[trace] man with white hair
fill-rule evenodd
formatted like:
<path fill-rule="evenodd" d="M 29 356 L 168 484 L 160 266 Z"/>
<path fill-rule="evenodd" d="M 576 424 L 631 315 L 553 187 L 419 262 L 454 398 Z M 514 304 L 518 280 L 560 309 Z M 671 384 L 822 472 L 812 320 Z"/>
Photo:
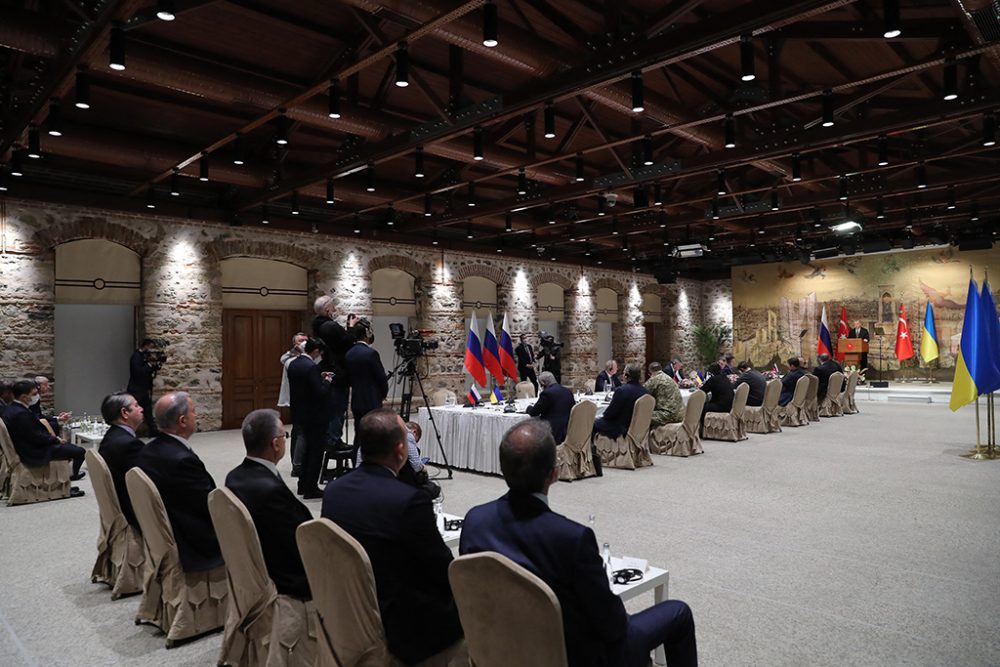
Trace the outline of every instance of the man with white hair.
<path fill-rule="evenodd" d="M 621 386 L 622 382 L 618 375 L 618 368 L 617 363 L 613 358 L 606 362 L 605 368 L 597 377 L 595 384 L 595 392 L 601 392 L 612 391 Z"/>
<path fill-rule="evenodd" d="M 575 404 L 573 392 L 557 382 L 555 376 L 550 371 L 544 371 L 537 377 L 542 390 L 536 402 L 527 409 L 526 413 L 533 417 L 537 417 L 548 422 L 551 426 L 553 435 L 557 444 L 563 442 L 566 436 L 570 412 Z"/>
<path fill-rule="evenodd" d="M 45 420 L 51 427 L 54 433 L 58 435 L 61 429 L 60 422 L 67 420 L 71 417 L 71 412 L 62 412 L 57 415 L 53 414 L 45 414 L 42 407 L 42 398 L 48 398 L 52 395 L 50 380 L 45 376 L 40 375 L 33 378 L 38 390 L 39 400 L 29 407 L 30 411 L 40 420 Z"/>
<path fill-rule="evenodd" d="M 346 328 L 334 320 L 335 303 L 333 297 L 325 294 L 315 299 L 314 306 L 315 317 L 312 324 L 313 337 L 322 340 L 326 347 L 326 352 L 320 370 L 332 373 L 329 395 L 331 417 L 327 434 L 328 443 L 340 447 L 343 443 L 343 426 L 347 410 L 350 388 L 350 384 L 345 359 L 346 353 L 356 341 L 350 331 L 358 320 L 354 314 L 348 315 Z"/>

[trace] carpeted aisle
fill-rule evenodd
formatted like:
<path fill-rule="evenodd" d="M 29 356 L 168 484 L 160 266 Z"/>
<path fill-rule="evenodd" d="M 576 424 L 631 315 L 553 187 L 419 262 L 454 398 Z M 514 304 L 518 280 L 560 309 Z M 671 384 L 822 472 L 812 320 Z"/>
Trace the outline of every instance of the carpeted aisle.
<path fill-rule="evenodd" d="M 861 413 L 738 443 L 705 442 L 706 454 L 689 459 L 654 457 L 655 467 L 634 472 L 609 470 L 604 478 L 557 485 L 551 494 L 553 508 L 581 522 L 594 513 L 599 542 L 608 541 L 614 553 L 640 556 L 671 570 L 671 595 L 688 601 L 695 611 L 702 666 L 984 666 L 1000 664 L 1000 503 L 1000 462 L 972 462 L 957 456 L 975 441 L 971 407 L 953 415 L 946 406 L 863 402 Z M 215 665 L 220 634 L 166 652 L 156 630 L 131 623 L 139 598 L 111 602 L 106 588 L 88 583 L 97 534 L 97 504 L 85 479 L 88 498 L 0 510 L 0 665 L 15 667 L 41 665 Z M 445 510 L 458 514 L 505 491 L 502 479 L 457 472 L 454 480 L 444 482 Z M 237 432 L 198 434 L 192 442 L 219 483 L 243 455 Z M 653 602 L 650 593 L 629 606 L 636 610 Z M 309 504 L 318 513 L 319 500 Z"/>

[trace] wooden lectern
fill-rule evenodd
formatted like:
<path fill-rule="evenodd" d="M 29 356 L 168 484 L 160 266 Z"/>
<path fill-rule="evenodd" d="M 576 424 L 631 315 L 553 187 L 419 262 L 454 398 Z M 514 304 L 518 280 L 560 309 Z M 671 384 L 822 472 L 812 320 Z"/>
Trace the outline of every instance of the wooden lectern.
<path fill-rule="evenodd" d="M 860 368 L 862 354 L 869 352 L 869 343 L 863 339 L 857 338 L 842 339 L 838 342 L 840 349 L 844 354 L 844 360 L 843 365 L 846 366 L 854 365 Z"/>

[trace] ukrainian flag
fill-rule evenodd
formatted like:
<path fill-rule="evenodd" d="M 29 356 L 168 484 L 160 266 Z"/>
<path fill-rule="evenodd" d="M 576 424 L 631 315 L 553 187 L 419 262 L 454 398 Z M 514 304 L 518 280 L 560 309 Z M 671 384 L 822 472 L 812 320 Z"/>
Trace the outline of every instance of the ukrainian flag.
<path fill-rule="evenodd" d="M 926 364 L 939 357 L 939 348 L 938 344 L 932 304 L 928 301 L 926 306 L 923 330 L 920 347 L 920 354 Z"/>
<path fill-rule="evenodd" d="M 980 298 L 974 279 L 970 276 L 961 340 L 956 361 L 952 392 L 949 405 L 951 410 L 955 411 L 961 407 L 976 400 L 979 393 L 974 377 L 977 367 L 977 361 L 979 350 L 979 339 L 982 333 L 982 328 L 980 322 Z"/>

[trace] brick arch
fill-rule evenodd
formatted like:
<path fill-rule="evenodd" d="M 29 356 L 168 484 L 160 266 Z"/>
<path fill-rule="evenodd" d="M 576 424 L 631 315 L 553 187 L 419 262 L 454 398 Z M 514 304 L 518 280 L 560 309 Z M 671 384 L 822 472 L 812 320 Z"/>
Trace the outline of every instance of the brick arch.
<path fill-rule="evenodd" d="M 566 291 L 572 290 L 574 286 L 573 281 L 569 278 L 559 273 L 548 271 L 544 271 L 532 277 L 531 284 L 536 291 L 542 283 L 553 283 L 558 285 Z"/>
<path fill-rule="evenodd" d="M 388 268 L 397 269 L 405 272 L 417 279 L 428 280 L 430 276 L 428 271 L 429 267 L 425 264 L 403 255 L 395 254 L 388 254 L 372 258 L 368 264 L 368 272 L 369 276 L 379 269 L 384 269 Z"/>
<path fill-rule="evenodd" d="M 470 277 L 478 277 L 485 278 L 492 281 L 497 284 L 498 288 L 504 286 L 508 281 L 508 275 L 501 269 L 494 266 L 482 264 L 469 264 L 459 267 L 456 273 L 456 279 L 460 281 Z"/>
<path fill-rule="evenodd" d="M 119 244 L 133 251 L 141 257 L 148 255 L 156 246 L 159 236 L 147 237 L 122 224 L 109 221 L 103 218 L 86 216 L 36 231 L 33 241 L 40 247 L 51 249 L 66 242 L 90 239 L 101 239 Z"/>
<path fill-rule="evenodd" d="M 627 295 L 627 289 L 623 283 L 616 279 L 606 277 L 602 277 L 594 281 L 591 285 L 591 291 L 596 294 L 596 291 L 601 288 L 607 288 L 613 290 L 620 296 Z"/>
<path fill-rule="evenodd" d="M 293 245 L 283 243 L 267 242 L 238 238 L 221 238 L 205 244 L 214 261 L 238 257 L 247 257 L 287 262 L 308 270 L 315 270 L 323 261 L 320 254 L 308 249 Z"/>

